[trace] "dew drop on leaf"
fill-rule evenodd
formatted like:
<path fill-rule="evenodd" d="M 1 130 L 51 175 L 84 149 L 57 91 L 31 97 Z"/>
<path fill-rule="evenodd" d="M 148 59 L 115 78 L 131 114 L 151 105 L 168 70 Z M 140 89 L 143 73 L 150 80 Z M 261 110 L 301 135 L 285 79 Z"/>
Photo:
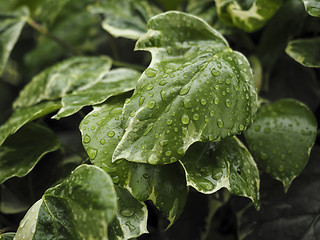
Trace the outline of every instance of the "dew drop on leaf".
<path fill-rule="evenodd" d="M 84 144 L 85 143 L 89 143 L 91 140 L 90 136 L 86 134 L 83 139 Z"/>
<path fill-rule="evenodd" d="M 188 109 L 192 107 L 190 99 L 184 99 L 183 104 L 186 109 Z"/>
<path fill-rule="evenodd" d="M 181 118 L 181 122 L 184 124 L 188 124 L 189 123 L 189 119 L 188 115 L 184 114 L 183 114 Z"/>
<path fill-rule="evenodd" d="M 199 115 L 198 114 L 194 114 L 193 117 L 194 120 L 198 120 L 199 119 Z"/>
<path fill-rule="evenodd" d="M 135 212 L 131 209 L 125 209 L 121 211 L 120 214 L 125 217 L 131 217 L 134 213 Z"/>
<path fill-rule="evenodd" d="M 179 94 L 181 95 L 185 95 L 189 92 L 190 88 L 190 86 L 186 86 L 180 90 Z"/>
<path fill-rule="evenodd" d="M 152 78 L 150 77 L 155 77 L 157 74 L 157 70 L 150 68 L 148 68 L 145 72 L 145 74 L 146 76 Z"/>
<path fill-rule="evenodd" d="M 105 139 L 101 139 L 100 142 L 102 145 L 105 144 L 106 140 Z"/>
<path fill-rule="evenodd" d="M 96 149 L 89 147 L 87 149 L 87 153 L 90 159 L 92 159 L 92 160 L 96 158 L 97 152 L 98 152 L 97 149 Z"/>
<path fill-rule="evenodd" d="M 231 100 L 227 99 L 226 98 L 226 102 L 225 102 L 227 107 L 230 107 L 231 105 Z"/>
<path fill-rule="evenodd" d="M 116 134 L 115 133 L 114 131 L 110 131 L 106 134 L 110 137 L 112 137 Z"/>
<path fill-rule="evenodd" d="M 201 99 L 201 103 L 202 105 L 206 105 L 207 101 L 205 99 Z"/>
<path fill-rule="evenodd" d="M 222 120 L 220 119 L 218 119 L 217 122 L 218 127 L 220 128 L 224 127 L 222 126 L 224 125 Z"/>
<path fill-rule="evenodd" d="M 153 109 L 154 108 L 156 103 L 155 100 L 152 100 L 147 103 L 149 104 L 147 104 L 149 109 Z"/>
<path fill-rule="evenodd" d="M 215 98 L 214 101 L 214 102 L 216 105 L 219 104 L 219 98 Z"/>
<path fill-rule="evenodd" d="M 219 76 L 220 75 L 219 71 L 218 71 L 215 69 L 214 68 L 211 72 L 213 76 Z"/>
<path fill-rule="evenodd" d="M 151 84 L 149 84 L 146 89 L 149 91 L 153 89 L 155 87 Z"/>
<path fill-rule="evenodd" d="M 141 106 L 144 102 L 145 101 L 145 97 L 143 96 L 141 96 L 139 100 L 139 106 Z"/>

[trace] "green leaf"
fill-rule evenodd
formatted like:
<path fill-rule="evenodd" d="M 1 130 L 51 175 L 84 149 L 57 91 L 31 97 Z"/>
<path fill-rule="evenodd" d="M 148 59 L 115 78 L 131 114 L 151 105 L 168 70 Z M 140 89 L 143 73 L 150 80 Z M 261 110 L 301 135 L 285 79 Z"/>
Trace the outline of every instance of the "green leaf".
<path fill-rule="evenodd" d="M 304 66 L 309 67 L 311 67 L 320 68 L 320 54 L 319 56 L 320 48 L 320 37 L 315 37 L 317 38 L 303 39 L 299 39 L 293 40 L 289 42 L 286 49 L 286 53 L 295 60 Z"/>
<path fill-rule="evenodd" d="M 137 237 L 144 233 L 148 233 L 147 228 L 147 219 L 148 213 L 146 205 L 142 202 L 140 202 L 133 197 L 126 189 L 119 187 L 115 187 L 118 199 L 118 211 L 116 212 L 116 216 L 112 223 L 108 228 L 108 235 L 110 240 L 118 239 L 116 240 L 125 239 L 129 239 Z"/>
<path fill-rule="evenodd" d="M 35 16 L 42 22 L 49 24 L 53 23 L 53 22 L 57 16 L 63 8 L 69 1 L 70 0 L 42 0 L 35 10 Z"/>
<path fill-rule="evenodd" d="M 250 198 L 254 203 L 257 208 L 259 208 L 259 172 L 256 164 L 251 155 L 246 148 L 235 136 L 231 138 L 227 138 L 217 143 L 197 143 L 191 146 L 184 157 L 181 161 L 186 173 L 187 184 L 193 187 L 198 191 L 207 194 L 212 194 L 222 188 L 226 188 L 233 194 Z"/>
<path fill-rule="evenodd" d="M 192 15 L 178 12 L 168 12 L 156 16 L 148 22 L 149 32 L 137 41 L 136 50 L 149 50 L 153 57 L 149 68 L 143 73 L 138 82 L 135 92 L 124 108 L 122 126 L 126 131 L 114 153 L 113 160 L 124 159 L 135 162 L 155 164 L 166 164 L 179 161 L 191 144 L 197 141 L 218 141 L 222 138 L 237 134 L 247 127 L 256 111 L 257 97 L 252 74 L 248 61 L 241 53 L 231 50 L 223 37 L 202 20 Z"/>
<path fill-rule="evenodd" d="M 19 96 L 14 103 L 14 108 L 21 107 L 31 106 L 44 100 L 55 100 L 64 97 L 67 93 L 89 87 L 95 84 L 101 80 L 105 73 L 109 71 L 112 62 L 110 58 L 105 56 L 99 57 L 74 57 L 61 62 L 43 71 L 33 78 L 31 82 L 27 84 L 23 90 L 21 91 Z"/>
<path fill-rule="evenodd" d="M 266 184 L 268 178 L 262 179 L 261 200 L 261 210 L 257 211 L 251 207 L 246 207 L 238 213 L 238 239 L 241 240 L 291 240 L 295 239 L 308 240 L 315 240 L 319 239 L 320 226 L 319 223 L 319 205 L 320 193 L 318 190 L 320 187 L 320 174 L 319 163 L 320 149 L 316 146 L 312 151 L 309 163 L 299 178 L 295 180 L 287 193 L 284 193 L 281 185 L 274 181 Z"/>
<path fill-rule="evenodd" d="M 122 37 L 131 39 L 135 40 L 142 36 L 147 31 L 146 24 L 149 19 L 156 14 L 160 13 L 160 10 L 154 6 L 149 5 L 148 1 L 142 0 L 112 0 L 106 1 L 100 0 L 94 5 L 90 6 L 89 11 L 94 14 L 104 14 L 104 19 L 102 25 L 103 29 L 105 30 L 115 37 Z"/>
<path fill-rule="evenodd" d="M 141 164 L 129 162 L 124 160 L 122 161 L 112 162 L 112 155 L 122 136 L 124 131 L 120 126 L 120 119 L 123 103 L 112 103 L 108 103 L 97 107 L 84 118 L 80 125 L 80 130 L 82 134 L 82 141 L 90 159 L 93 164 L 100 167 L 109 173 L 115 183 L 128 189 L 133 196 L 140 201 L 152 200 L 156 207 L 162 211 L 170 221 L 171 225 L 175 221 L 182 212 L 187 196 L 187 190 L 184 173 L 181 167 L 178 163 L 165 166 L 155 166 L 147 164 Z"/>
<path fill-rule="evenodd" d="M 0 76 L 1 76 L 5 67 L 11 52 L 13 48 L 19 37 L 25 23 L 29 15 L 29 11 L 27 7 L 23 7 L 11 12 L 0 12 Z"/>
<path fill-rule="evenodd" d="M 210 24 L 216 20 L 217 18 L 216 8 L 215 7 L 212 0 L 189 0 L 186 9 L 187 12 L 191 14 L 195 15 L 203 19 L 209 23 Z"/>
<path fill-rule="evenodd" d="M 13 240 L 15 236 L 15 233 L 13 232 L 7 232 L 9 233 L 4 233 L 0 235 L 0 239 L 3 240 Z"/>
<path fill-rule="evenodd" d="M 29 122 L 58 110 L 61 106 L 62 105 L 58 102 L 51 101 L 47 102 L 41 103 L 40 104 L 33 106 L 25 108 L 20 108 L 15 110 L 11 117 L 2 125 L 0 127 L 0 146 L 2 145 L 5 140 L 9 135 L 13 134 L 18 130 L 24 125 Z"/>
<path fill-rule="evenodd" d="M 174 10 L 178 8 L 181 3 L 185 1 L 186 0 L 156 0 L 161 4 L 168 10 Z"/>
<path fill-rule="evenodd" d="M 243 30 L 247 32 L 252 32 L 257 30 L 263 27 L 270 18 L 275 14 L 282 4 L 282 0 L 255 0 L 252 5 L 248 10 L 243 10 L 236 0 L 215 0 L 219 17 L 223 21 L 227 24 L 234 26 Z"/>
<path fill-rule="evenodd" d="M 305 8 L 309 15 L 310 14 L 312 16 L 316 17 L 320 17 L 320 4 L 319 0 L 302 0 L 304 4 Z"/>
<path fill-rule="evenodd" d="M 131 69 L 121 68 L 112 70 L 105 74 L 102 80 L 96 84 L 78 91 L 75 91 L 71 94 L 69 94 L 62 98 L 62 107 L 58 113 L 53 118 L 59 118 L 69 116 L 75 113 L 85 106 L 92 105 L 96 105 L 106 101 L 109 97 L 117 95 L 132 90 L 135 86 L 137 81 L 141 74 L 137 71 Z"/>
<path fill-rule="evenodd" d="M 37 163 L 44 155 L 48 153 L 56 150 L 60 147 L 60 143 L 53 132 L 49 129 L 40 125 L 31 123 L 22 128 L 15 134 L 8 138 L 0 148 L 0 185 L 6 180 L 10 178 L 15 176 L 22 177 L 29 173 Z"/>
<path fill-rule="evenodd" d="M 284 186 L 285 191 L 287 191 L 293 179 L 299 175 L 303 170 L 308 160 L 312 146 L 313 146 L 317 132 L 317 123 L 313 114 L 305 105 L 298 101 L 290 99 L 283 99 L 271 104 L 261 106 L 254 122 L 245 133 L 246 140 L 255 159 L 262 168 L 274 178 L 282 182 Z"/>
<path fill-rule="evenodd" d="M 72 240 L 103 239 L 108 239 L 107 232 L 107 228 L 114 218 L 117 207 L 117 202 L 116 193 L 111 178 L 104 171 L 97 167 L 90 165 L 82 165 L 75 169 L 69 178 L 55 187 L 49 189 L 44 193 L 43 197 L 32 206 L 22 220 L 16 234 L 16 239 L 68 239 Z"/>

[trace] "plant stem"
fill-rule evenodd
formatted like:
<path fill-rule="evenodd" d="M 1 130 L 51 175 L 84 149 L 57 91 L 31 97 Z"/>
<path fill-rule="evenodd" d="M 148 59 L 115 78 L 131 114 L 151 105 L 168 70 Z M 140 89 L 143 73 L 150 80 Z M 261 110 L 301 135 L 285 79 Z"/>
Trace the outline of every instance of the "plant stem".
<path fill-rule="evenodd" d="M 139 65 L 133 64 L 128 63 L 115 60 L 112 61 L 114 62 L 112 62 L 114 66 L 123 67 L 127 67 L 135 69 L 139 71 L 144 71 L 145 69 L 145 67 Z"/>
<path fill-rule="evenodd" d="M 69 51 L 74 55 L 80 55 L 80 52 L 72 46 L 66 42 L 59 38 L 54 35 L 48 31 L 48 29 L 38 23 L 31 18 L 28 18 L 27 21 L 28 24 L 33 28 L 39 32 L 47 36 Z"/>

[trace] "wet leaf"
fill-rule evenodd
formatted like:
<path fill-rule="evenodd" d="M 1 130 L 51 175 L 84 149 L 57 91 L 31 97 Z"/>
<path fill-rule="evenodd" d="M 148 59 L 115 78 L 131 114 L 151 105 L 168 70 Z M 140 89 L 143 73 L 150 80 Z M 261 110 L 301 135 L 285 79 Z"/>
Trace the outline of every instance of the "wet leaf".
<path fill-rule="evenodd" d="M 29 122 L 58 110 L 61 106 L 62 105 L 58 102 L 51 101 L 42 103 L 30 107 L 16 109 L 12 115 L 4 124 L 0 126 L 0 146 L 2 145 L 5 140 L 9 135 L 13 134 L 18 130 L 24 125 Z"/>
<path fill-rule="evenodd" d="M 69 178 L 62 183 L 54 187 L 47 190 L 41 199 L 32 206 L 20 223 L 15 239 L 68 239 L 72 240 L 99 239 L 108 239 L 107 234 L 107 228 L 114 218 L 117 207 L 117 202 L 116 193 L 111 178 L 104 171 L 97 167 L 89 165 L 81 165 L 73 171 Z"/>
<path fill-rule="evenodd" d="M 58 119 L 62 117 L 70 116 L 80 110 L 82 107 L 90 105 L 96 105 L 106 101 L 109 97 L 117 95 L 132 90 L 135 86 L 137 81 L 141 74 L 137 71 L 131 69 L 121 68 L 111 70 L 111 71 L 105 74 L 101 81 L 87 88 L 81 90 L 75 91 L 71 94 L 68 94 L 62 98 L 62 107 L 58 113 L 53 117 Z"/>
<path fill-rule="evenodd" d="M 179 161 L 191 144 L 197 141 L 218 141 L 222 138 L 236 134 L 245 129 L 247 125 L 251 123 L 252 117 L 256 111 L 257 98 L 251 70 L 247 60 L 241 53 L 231 50 L 223 37 L 202 20 L 194 16 L 178 12 L 168 12 L 156 16 L 148 22 L 149 33 L 139 39 L 136 46 L 136 50 L 149 50 L 153 56 L 152 62 L 139 79 L 135 92 L 124 108 L 121 126 L 126 130 L 124 135 L 114 153 L 113 160 L 124 159 L 135 162 L 154 164 L 166 164 Z"/>
<path fill-rule="evenodd" d="M 256 164 L 251 155 L 243 144 L 235 137 L 232 138 L 228 138 L 216 143 L 196 143 L 191 146 L 181 161 L 186 173 L 187 184 L 193 187 L 198 191 L 207 194 L 211 194 L 216 192 L 222 188 L 226 188 L 233 194 L 250 198 L 258 209 L 259 205 L 259 172 Z"/>
<path fill-rule="evenodd" d="M 319 0 L 302 0 L 305 6 L 306 11 L 312 16 L 316 17 L 320 17 L 320 4 Z"/>
<path fill-rule="evenodd" d="M 282 4 L 282 0 L 255 0 L 252 5 L 248 10 L 243 10 L 241 6 L 239 5 L 237 1 L 233 0 L 215 0 L 219 17 L 223 21 L 227 24 L 234 26 L 243 30 L 247 32 L 252 32 L 257 30 L 263 27 L 270 18 L 275 14 Z"/>
<path fill-rule="evenodd" d="M 0 12 L 0 76 L 1 76 L 5 67 L 11 52 L 20 35 L 20 34 L 29 15 L 29 11 L 27 7 L 23 7 L 11 12 Z"/>
<path fill-rule="evenodd" d="M 260 167 L 261 167 L 274 178 L 282 182 L 284 186 L 285 191 L 287 191 L 291 183 L 303 170 L 309 158 L 310 151 L 314 143 L 317 132 L 317 123 L 313 114 L 305 105 L 298 101 L 290 99 L 283 99 L 271 104 L 266 105 L 262 105 L 253 123 L 245 133 L 246 140 L 255 159 Z"/>
<path fill-rule="evenodd" d="M 109 173 L 115 183 L 129 190 L 132 195 L 140 201 L 152 200 L 155 206 L 169 219 L 171 224 L 175 221 L 182 212 L 187 196 L 187 188 L 183 171 L 178 163 L 165 166 L 155 166 L 147 164 L 141 164 L 129 162 L 124 160 L 122 161 L 112 162 L 112 155 L 124 132 L 120 125 L 120 118 L 122 110 L 123 102 L 119 103 L 112 103 L 107 104 L 97 107 L 84 118 L 80 125 L 80 130 L 82 134 L 82 140 L 91 162 L 100 167 Z"/>
<path fill-rule="evenodd" d="M 20 92 L 19 96 L 14 103 L 14 108 L 31 106 L 44 100 L 55 100 L 63 97 L 68 93 L 90 87 L 100 81 L 107 71 L 108 72 L 111 66 L 111 58 L 104 56 L 99 57 L 75 57 L 68 59 L 46 69 L 33 78 L 31 82 L 26 85 L 24 89 Z"/>
<path fill-rule="evenodd" d="M 306 168 L 301 175 L 293 183 L 287 193 L 284 193 L 281 185 L 276 182 L 267 182 L 267 178 L 262 179 L 261 200 L 261 210 L 257 212 L 253 207 L 247 207 L 238 213 L 238 221 L 239 225 L 238 236 L 240 240 L 291 240 L 295 239 L 308 240 L 315 240 L 319 239 L 320 233 L 319 216 L 320 212 L 319 205 L 320 196 L 319 192 L 320 184 L 319 158 L 320 154 L 319 148 L 314 147 L 312 151 L 310 159 Z"/>
<path fill-rule="evenodd" d="M 60 147 L 60 143 L 53 132 L 49 129 L 37 124 L 31 123 L 26 125 L 13 135 L 7 139 L 4 143 L 0 148 L 0 185 L 6 180 L 10 178 L 15 176 L 22 177 L 29 173 L 37 163 L 44 155 L 48 153 L 56 150 Z"/>
<path fill-rule="evenodd" d="M 317 38 L 303 39 L 299 39 L 293 40 L 289 42 L 286 49 L 286 53 L 295 60 L 304 66 L 309 67 L 311 67 L 320 68 L 320 54 L 319 56 L 320 48 L 320 37 L 315 37 Z"/>
<path fill-rule="evenodd" d="M 112 223 L 108 228 L 108 236 L 110 240 L 118 239 L 116 240 L 125 239 L 129 239 L 137 237 L 144 233 L 148 233 L 147 228 L 147 221 L 148 213 L 146 205 L 142 202 L 140 202 L 133 197 L 126 189 L 119 187 L 115 187 L 118 199 L 118 211 L 116 212 L 116 216 Z"/>
<path fill-rule="evenodd" d="M 4 233 L 0 235 L 0 239 L 3 240 L 13 240 L 15 235 L 15 233 L 13 232 L 7 232 L 9 233 Z"/>
<path fill-rule="evenodd" d="M 104 19 L 102 23 L 102 27 L 108 32 L 115 37 L 123 37 L 136 40 L 141 36 L 147 31 L 146 24 L 149 19 L 156 14 L 160 13 L 160 10 L 154 6 L 149 5 L 148 1 L 142 0 L 117 0 L 101 1 L 101 0 L 96 3 L 98 4 L 92 5 L 89 9 L 89 11 L 94 14 L 100 14 L 104 15 Z"/>

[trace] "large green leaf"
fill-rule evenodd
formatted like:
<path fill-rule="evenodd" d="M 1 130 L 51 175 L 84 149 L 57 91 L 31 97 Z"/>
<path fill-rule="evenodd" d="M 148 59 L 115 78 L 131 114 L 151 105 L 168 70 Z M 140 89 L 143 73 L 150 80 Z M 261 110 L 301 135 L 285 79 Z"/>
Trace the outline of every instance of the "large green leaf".
<path fill-rule="evenodd" d="M 112 155 L 124 132 L 120 125 L 120 119 L 123 103 L 109 103 L 98 107 L 94 107 L 94 110 L 86 116 L 80 124 L 80 128 L 82 135 L 83 144 L 92 163 L 102 168 L 112 176 L 114 182 L 123 187 L 127 188 L 134 197 L 141 201 L 152 200 L 156 207 L 163 212 L 172 224 L 182 212 L 187 196 L 187 190 L 184 173 L 181 167 L 178 163 L 165 166 L 155 166 L 147 164 L 141 164 L 129 162 L 124 160 L 112 163 Z"/>
<path fill-rule="evenodd" d="M 130 239 L 141 235 L 144 233 L 148 233 L 147 228 L 147 218 L 148 214 L 146 205 L 142 202 L 140 202 L 133 197 L 126 189 L 119 187 L 115 187 L 118 199 L 118 211 L 116 212 L 116 216 L 112 223 L 108 228 L 108 235 L 110 240 Z"/>
<path fill-rule="evenodd" d="M 58 113 L 53 118 L 59 118 L 69 116 L 80 110 L 83 106 L 94 105 L 99 104 L 105 101 L 110 97 L 134 89 L 137 81 L 141 74 L 137 71 L 131 69 L 121 68 L 117 68 L 119 69 L 112 70 L 106 74 L 104 76 L 102 80 L 94 85 L 79 91 L 75 91 L 71 94 L 69 94 L 62 98 L 62 107 Z"/>
<path fill-rule="evenodd" d="M 263 27 L 270 18 L 275 14 L 282 4 L 282 0 L 255 0 L 252 5 L 248 10 L 243 10 L 242 8 L 236 0 L 215 0 L 217 8 L 218 14 L 221 20 L 230 25 L 235 26 L 247 32 L 252 32 L 257 30 Z"/>
<path fill-rule="evenodd" d="M 24 176 L 30 172 L 37 163 L 46 153 L 51 152 L 56 150 L 60 147 L 60 143 L 53 132 L 49 129 L 40 125 L 30 123 L 22 128 L 15 134 L 8 138 L 0 148 L 0 185 L 6 180 L 12 177 L 16 176 L 20 177 Z"/>
<path fill-rule="evenodd" d="M 102 23 L 102 27 L 108 32 L 115 37 L 123 37 L 136 40 L 141 36 L 147 31 L 146 24 L 149 19 L 153 16 L 161 12 L 155 6 L 149 5 L 148 1 L 144 0 L 99 0 L 96 4 L 91 6 L 89 9 L 93 14 L 104 14 L 104 19 Z"/>
<path fill-rule="evenodd" d="M 69 178 L 55 187 L 49 189 L 44 193 L 43 197 L 32 206 L 22 220 L 16 234 L 15 239 L 32 239 L 36 240 L 45 239 L 51 240 L 60 239 L 76 240 L 99 239 L 104 240 L 108 239 L 107 228 L 114 218 L 117 207 L 117 200 L 116 193 L 111 178 L 104 171 L 97 167 L 90 165 L 82 165 L 75 169 Z"/>
<path fill-rule="evenodd" d="M 5 67 L 10 54 L 14 46 L 18 39 L 29 14 L 28 8 L 23 7 L 11 12 L 0 12 L 0 77 Z"/>
<path fill-rule="evenodd" d="M 18 130 L 24 125 L 29 122 L 36 119 L 58 110 L 61 106 L 62 105 L 58 102 L 51 101 L 42 103 L 30 107 L 16 109 L 12 115 L 4 124 L 0 126 L 0 146 L 2 145 L 5 140 L 9 135 L 13 134 Z"/>
<path fill-rule="evenodd" d="M 259 172 L 256 164 L 251 155 L 246 148 L 235 136 L 231 138 L 227 138 L 217 143 L 196 143 L 190 147 L 186 154 L 181 161 L 186 173 L 187 184 L 193 187 L 198 191 L 207 194 L 211 194 L 222 188 L 226 188 L 233 194 L 250 198 L 258 209 L 259 203 Z"/>
<path fill-rule="evenodd" d="M 286 53 L 295 60 L 304 66 L 309 67 L 313 67 L 320 68 L 320 37 L 316 37 L 316 38 L 305 39 L 301 39 L 293 40 L 289 42 L 286 49 Z"/>
<path fill-rule="evenodd" d="M 320 1 L 318 0 L 302 0 L 305 6 L 306 11 L 312 16 L 316 17 L 320 17 Z"/>
<path fill-rule="evenodd" d="M 14 103 L 14 107 L 24 107 L 33 105 L 44 100 L 55 100 L 64 97 L 67 93 L 89 87 L 95 84 L 101 80 L 105 73 L 109 71 L 112 62 L 110 58 L 105 56 L 99 57 L 74 57 L 61 62 L 43 71 L 33 78 L 31 82 L 25 86 L 25 88 L 21 91 L 19 96 Z"/>
<path fill-rule="evenodd" d="M 245 133 L 245 137 L 254 157 L 258 164 L 269 174 L 276 179 L 283 182 L 285 191 L 287 191 L 293 179 L 301 173 L 307 163 L 311 149 L 314 143 L 317 132 L 317 123 L 313 114 L 305 105 L 298 101 L 290 99 L 283 99 L 271 104 L 261 106 L 254 122 Z"/>
<path fill-rule="evenodd" d="M 121 125 L 126 131 L 114 153 L 113 160 L 124 159 L 135 162 L 155 164 L 166 164 L 179 161 L 191 144 L 197 141 L 218 141 L 222 138 L 236 134 L 245 129 L 247 125 L 251 123 L 252 117 L 256 111 L 257 97 L 251 70 L 247 59 L 241 54 L 230 49 L 225 39 L 205 22 L 197 17 L 188 14 L 177 12 L 169 12 L 155 16 L 148 23 L 149 32 L 138 40 L 136 50 L 149 50 L 152 54 L 152 62 L 139 79 L 135 92 L 124 108 L 122 121 Z"/>

